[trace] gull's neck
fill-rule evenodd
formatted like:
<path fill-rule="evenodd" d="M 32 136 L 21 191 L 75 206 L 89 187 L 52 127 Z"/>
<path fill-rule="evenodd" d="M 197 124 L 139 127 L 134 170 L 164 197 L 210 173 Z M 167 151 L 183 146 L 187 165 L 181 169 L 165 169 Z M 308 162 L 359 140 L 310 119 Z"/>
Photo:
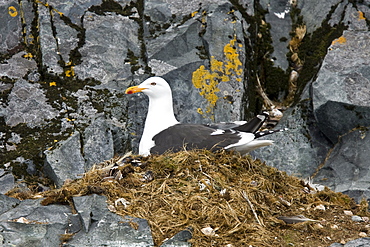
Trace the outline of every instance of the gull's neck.
<path fill-rule="evenodd" d="M 154 145 L 153 137 L 160 132 L 174 125 L 179 123 L 175 117 L 173 111 L 172 94 L 171 97 L 159 97 L 157 98 L 149 97 L 149 106 L 144 128 L 143 134 L 140 142 L 139 149 L 139 154 L 144 155 L 150 155 L 150 150 Z"/>

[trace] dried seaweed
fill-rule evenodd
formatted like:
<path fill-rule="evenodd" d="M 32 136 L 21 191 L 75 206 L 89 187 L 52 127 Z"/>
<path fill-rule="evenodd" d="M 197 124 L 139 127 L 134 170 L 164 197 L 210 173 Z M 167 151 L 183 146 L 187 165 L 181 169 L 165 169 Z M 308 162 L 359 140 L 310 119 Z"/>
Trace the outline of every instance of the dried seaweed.
<path fill-rule="evenodd" d="M 43 204 L 71 202 L 71 197 L 97 193 L 107 196 L 110 209 L 120 215 L 128 215 L 146 219 L 150 224 L 156 246 L 160 245 L 164 240 L 189 227 L 193 228 L 193 236 L 191 243 L 195 246 L 243 246 L 247 245 L 258 246 L 284 246 L 299 243 L 303 246 L 316 246 L 338 242 L 355 238 L 364 226 L 351 225 L 350 219 L 341 213 L 345 209 L 367 215 L 367 205 L 357 205 L 348 196 L 326 189 L 320 192 L 307 189 L 308 185 L 301 180 L 278 170 L 248 156 L 241 156 L 235 153 L 223 151 L 215 153 L 204 150 L 198 150 L 158 156 L 141 157 L 137 156 L 125 157 L 118 157 L 95 166 L 80 179 L 66 183 L 62 188 L 41 193 L 45 197 Z M 316 221 L 289 225 L 278 219 L 279 216 L 293 216 L 302 215 Z M 336 233 L 332 225 L 339 225 L 339 229 L 345 230 L 347 234 Z M 326 210 L 315 210 L 316 205 L 324 205 Z M 305 244 L 306 239 L 310 239 L 309 243 Z"/>

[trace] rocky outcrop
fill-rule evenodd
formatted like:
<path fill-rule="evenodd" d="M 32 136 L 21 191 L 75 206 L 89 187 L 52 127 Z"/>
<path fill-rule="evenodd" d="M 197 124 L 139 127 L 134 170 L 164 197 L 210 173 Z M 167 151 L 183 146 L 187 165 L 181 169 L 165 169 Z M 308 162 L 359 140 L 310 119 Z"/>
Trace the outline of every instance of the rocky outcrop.
<path fill-rule="evenodd" d="M 368 36 L 366 20 L 363 14 L 370 10 L 365 6 L 356 8 L 351 4 L 344 6 L 340 2 L 327 24 L 336 25 L 340 22 L 337 15 L 342 9 L 344 14 L 343 23 L 348 25 L 348 29 L 338 38 L 332 42 L 317 74 L 306 86 L 297 104 L 286 111 L 278 127 L 287 127 L 291 130 L 281 136 L 272 136 L 277 145 L 256 151 L 254 155 L 265 159 L 267 163 L 287 172 L 306 178 L 310 177 L 318 183 L 328 186 L 337 191 L 347 193 L 359 201 L 363 198 L 368 198 L 369 192 L 366 180 L 367 168 L 363 166 L 366 154 L 366 137 L 370 123 L 368 84 L 369 76 L 367 71 L 368 63 L 368 49 L 364 49 L 368 42 Z"/>
<path fill-rule="evenodd" d="M 369 40 L 369 33 L 361 31 L 345 31 L 341 37 L 333 42 L 333 44 L 329 49 L 316 80 L 312 85 L 312 93 L 313 109 L 321 131 L 334 143 L 338 142 L 338 137 L 357 127 L 370 125 L 370 113 L 369 109 L 370 105 L 370 85 L 369 87 L 370 74 L 368 70 L 370 50 L 364 48 L 370 45 Z"/>

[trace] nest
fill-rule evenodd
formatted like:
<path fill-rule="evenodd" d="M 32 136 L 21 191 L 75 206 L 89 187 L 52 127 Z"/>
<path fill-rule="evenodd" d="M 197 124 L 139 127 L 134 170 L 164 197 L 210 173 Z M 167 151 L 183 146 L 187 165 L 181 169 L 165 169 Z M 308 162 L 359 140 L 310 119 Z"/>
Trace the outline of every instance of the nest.
<path fill-rule="evenodd" d="M 285 246 L 289 244 L 307 246 L 329 245 L 334 242 L 347 241 L 358 237 L 359 232 L 363 231 L 366 224 L 355 225 L 348 216 L 343 214 L 343 210 L 350 210 L 362 216 L 368 216 L 366 203 L 358 205 L 349 197 L 340 193 L 336 193 L 326 188 L 321 191 L 316 191 L 305 182 L 269 166 L 248 156 L 241 156 L 235 153 L 224 151 L 214 153 L 204 150 L 196 150 L 155 156 L 143 157 L 138 156 L 118 157 L 95 166 L 80 179 L 67 182 L 62 188 L 41 193 L 44 198 L 43 204 L 58 203 L 72 203 L 72 197 L 95 193 L 107 196 L 110 210 L 120 215 L 127 215 L 146 219 L 150 224 L 155 245 L 159 246 L 164 241 L 184 229 L 191 229 L 193 236 L 189 242 L 194 246 Z M 283 221 L 284 217 L 301 216 L 309 220 Z M 301 222 L 296 224 L 285 224 L 290 223 Z"/>

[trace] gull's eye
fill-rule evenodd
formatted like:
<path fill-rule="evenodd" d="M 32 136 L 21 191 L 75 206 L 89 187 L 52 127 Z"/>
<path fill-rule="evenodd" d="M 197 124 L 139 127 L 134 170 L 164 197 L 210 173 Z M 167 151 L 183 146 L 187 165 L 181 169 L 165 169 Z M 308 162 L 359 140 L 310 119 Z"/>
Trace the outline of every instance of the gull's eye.
<path fill-rule="evenodd" d="M 150 85 L 155 86 L 156 84 L 156 82 L 152 82 L 151 84 L 150 82 Z"/>

